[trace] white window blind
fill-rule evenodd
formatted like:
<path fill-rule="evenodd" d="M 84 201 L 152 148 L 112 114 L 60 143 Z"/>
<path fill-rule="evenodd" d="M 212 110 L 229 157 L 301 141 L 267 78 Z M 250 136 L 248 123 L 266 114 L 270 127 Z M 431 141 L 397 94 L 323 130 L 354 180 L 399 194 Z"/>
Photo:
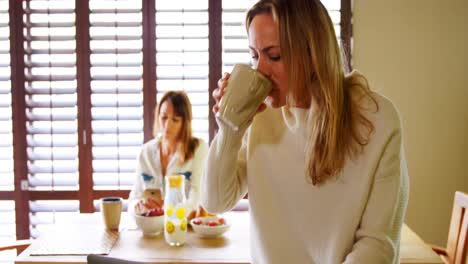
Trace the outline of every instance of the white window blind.
<path fill-rule="evenodd" d="M 11 75 L 10 64 L 10 52 L 9 31 L 8 0 L 2 0 L 0 3 L 0 139 L 0 190 L 7 191 L 12 191 L 14 188 L 13 163 L 12 125 L 11 92 L 10 73 Z"/>
<path fill-rule="evenodd" d="M 15 211 L 15 205 L 14 201 L 10 200 L 0 201 L 0 243 L 6 243 L 16 241 Z M 16 250 L 10 250 L 6 251 L 0 251 L 0 263 L 13 263 L 16 256 Z"/>
<path fill-rule="evenodd" d="M 77 103 L 75 20 L 75 1 L 44 1 L 32 0 L 23 2 L 24 18 L 25 78 L 27 131 L 28 175 L 30 190 L 78 190 Z M 48 228 L 49 224 L 54 223 L 53 219 L 64 212 L 77 211 L 78 201 L 30 201 L 30 225 L 31 237 L 38 237 L 43 229 Z"/>
<path fill-rule="evenodd" d="M 328 12 L 331 18 L 334 25 L 336 37 L 337 37 L 339 44 L 341 48 L 341 29 L 340 25 L 341 21 L 341 0 L 321 0 Z"/>
<path fill-rule="evenodd" d="M 12 139 L 11 100 L 11 87 L 10 78 L 11 74 L 10 63 L 9 18 L 9 0 L 0 0 L 0 191 L 10 191 L 14 190 L 13 155 Z M 10 200 L 0 201 L 0 243 L 5 243 L 15 241 L 16 237 L 15 214 L 15 206 L 14 201 Z M 10 250 L 6 251 L 0 251 L 0 263 L 13 263 L 16 254 L 16 250 Z"/>
<path fill-rule="evenodd" d="M 247 35 L 244 22 L 245 20 L 246 11 L 258 1 L 254 0 L 236 0 L 238 1 L 222 0 L 222 63 L 223 67 L 222 72 L 231 72 L 235 63 L 243 63 L 250 64 L 251 61 L 249 53 Z"/>
<path fill-rule="evenodd" d="M 57 219 L 65 219 L 68 217 L 79 214 L 79 202 L 72 200 L 36 200 L 29 203 L 31 213 L 30 214 L 30 230 L 32 238 L 38 238 L 42 234 L 50 233 L 54 228 L 53 224 L 57 222 Z M 63 223 L 65 220 L 61 221 L 58 221 Z"/>
<path fill-rule="evenodd" d="M 24 16 L 23 20 L 25 25 L 24 33 L 25 63 L 25 75 L 28 158 L 28 175 L 30 187 L 37 190 L 43 190 L 78 189 L 77 156 L 77 103 L 75 37 L 75 22 L 74 1 L 41 1 L 33 0 L 23 2 Z"/>
<path fill-rule="evenodd" d="M 249 54 L 248 45 L 247 34 L 245 26 L 245 17 L 247 10 L 257 2 L 257 0 L 238 0 L 234 1 L 228 0 L 222 0 L 222 58 L 223 72 L 231 72 L 234 64 L 239 63 L 251 63 L 251 59 Z M 330 15 L 335 26 L 335 30 L 338 38 L 340 37 L 340 14 L 341 0 L 322 0 Z"/>
<path fill-rule="evenodd" d="M 143 83 L 142 76 L 143 72 L 142 61 L 142 10 L 141 1 L 134 1 L 90 0 L 90 11 L 91 85 L 93 160 L 93 175 L 94 189 L 129 189 L 133 183 L 137 154 L 143 142 Z"/>
<path fill-rule="evenodd" d="M 208 87 L 208 48 L 209 44 L 208 39 L 208 0 L 175 0 L 171 1 L 156 1 L 156 67 L 158 98 L 158 102 L 163 93 L 169 90 L 182 90 L 186 91 L 191 101 L 193 115 L 192 128 L 195 136 L 199 137 L 208 142 L 208 117 L 209 111 L 208 102 L 209 98 Z"/>

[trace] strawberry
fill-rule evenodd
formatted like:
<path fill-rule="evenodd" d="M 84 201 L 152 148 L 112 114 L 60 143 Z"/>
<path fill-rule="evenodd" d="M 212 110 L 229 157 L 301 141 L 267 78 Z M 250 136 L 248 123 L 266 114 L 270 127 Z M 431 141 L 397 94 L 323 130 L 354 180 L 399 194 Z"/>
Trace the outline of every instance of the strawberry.
<path fill-rule="evenodd" d="M 207 225 L 211 227 L 217 226 L 218 224 L 218 222 L 213 220 L 209 220 L 211 221 L 208 221 Z"/>
<path fill-rule="evenodd" d="M 197 218 L 198 219 L 195 219 L 191 222 L 196 225 L 201 225 L 202 224 L 202 220 Z"/>
<path fill-rule="evenodd" d="M 219 218 L 218 221 L 220 225 L 224 225 L 225 223 L 225 219 L 223 218 Z"/>
<path fill-rule="evenodd" d="M 160 207 L 155 209 L 156 213 L 156 216 L 160 216 L 164 215 L 164 209 Z"/>
<path fill-rule="evenodd" d="M 150 217 L 154 216 L 158 216 L 158 211 L 155 209 L 151 209 L 149 212 L 149 216 L 152 216 Z"/>

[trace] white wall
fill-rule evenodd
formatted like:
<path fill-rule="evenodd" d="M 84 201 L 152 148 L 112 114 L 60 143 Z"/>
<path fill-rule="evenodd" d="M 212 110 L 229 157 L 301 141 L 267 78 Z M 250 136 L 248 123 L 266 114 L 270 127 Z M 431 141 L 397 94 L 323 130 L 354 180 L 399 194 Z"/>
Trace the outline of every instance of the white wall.
<path fill-rule="evenodd" d="M 353 27 L 354 33 L 353 66 L 367 76 L 373 89 L 379 91 L 391 99 L 399 109 L 403 120 L 407 158 L 410 177 L 410 200 L 406 219 L 406 223 L 414 229 L 427 241 L 445 246 L 455 190 L 468 191 L 468 0 L 355 0 L 353 4 Z"/>

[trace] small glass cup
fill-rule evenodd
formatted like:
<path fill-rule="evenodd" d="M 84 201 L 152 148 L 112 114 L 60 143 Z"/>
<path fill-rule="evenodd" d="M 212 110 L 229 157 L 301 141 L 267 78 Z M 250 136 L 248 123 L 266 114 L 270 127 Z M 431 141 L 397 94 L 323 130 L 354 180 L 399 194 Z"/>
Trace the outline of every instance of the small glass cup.
<path fill-rule="evenodd" d="M 243 125 L 249 121 L 255 114 L 258 108 L 272 89 L 272 84 L 269 79 L 259 72 L 253 69 L 249 65 L 243 64 L 236 64 L 233 69 L 223 96 L 220 101 L 219 106 L 219 110 L 216 115 L 217 119 L 231 128 L 236 131 Z"/>

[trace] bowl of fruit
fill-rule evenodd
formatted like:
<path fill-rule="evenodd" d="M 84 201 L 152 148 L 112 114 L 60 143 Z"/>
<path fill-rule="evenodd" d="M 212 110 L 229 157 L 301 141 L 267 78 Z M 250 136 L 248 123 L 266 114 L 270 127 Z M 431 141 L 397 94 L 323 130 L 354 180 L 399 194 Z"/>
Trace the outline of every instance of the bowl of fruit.
<path fill-rule="evenodd" d="M 201 237 L 210 238 L 218 237 L 224 233 L 230 228 L 230 224 L 222 217 L 214 216 L 207 216 L 205 217 L 198 217 L 191 220 L 190 223 L 195 233 Z"/>
<path fill-rule="evenodd" d="M 138 227 L 142 232 L 144 236 L 156 236 L 160 234 L 163 230 L 164 224 L 164 212 L 163 208 L 150 208 L 152 209 L 145 210 L 141 212 L 137 212 L 135 215 L 135 222 Z"/>

